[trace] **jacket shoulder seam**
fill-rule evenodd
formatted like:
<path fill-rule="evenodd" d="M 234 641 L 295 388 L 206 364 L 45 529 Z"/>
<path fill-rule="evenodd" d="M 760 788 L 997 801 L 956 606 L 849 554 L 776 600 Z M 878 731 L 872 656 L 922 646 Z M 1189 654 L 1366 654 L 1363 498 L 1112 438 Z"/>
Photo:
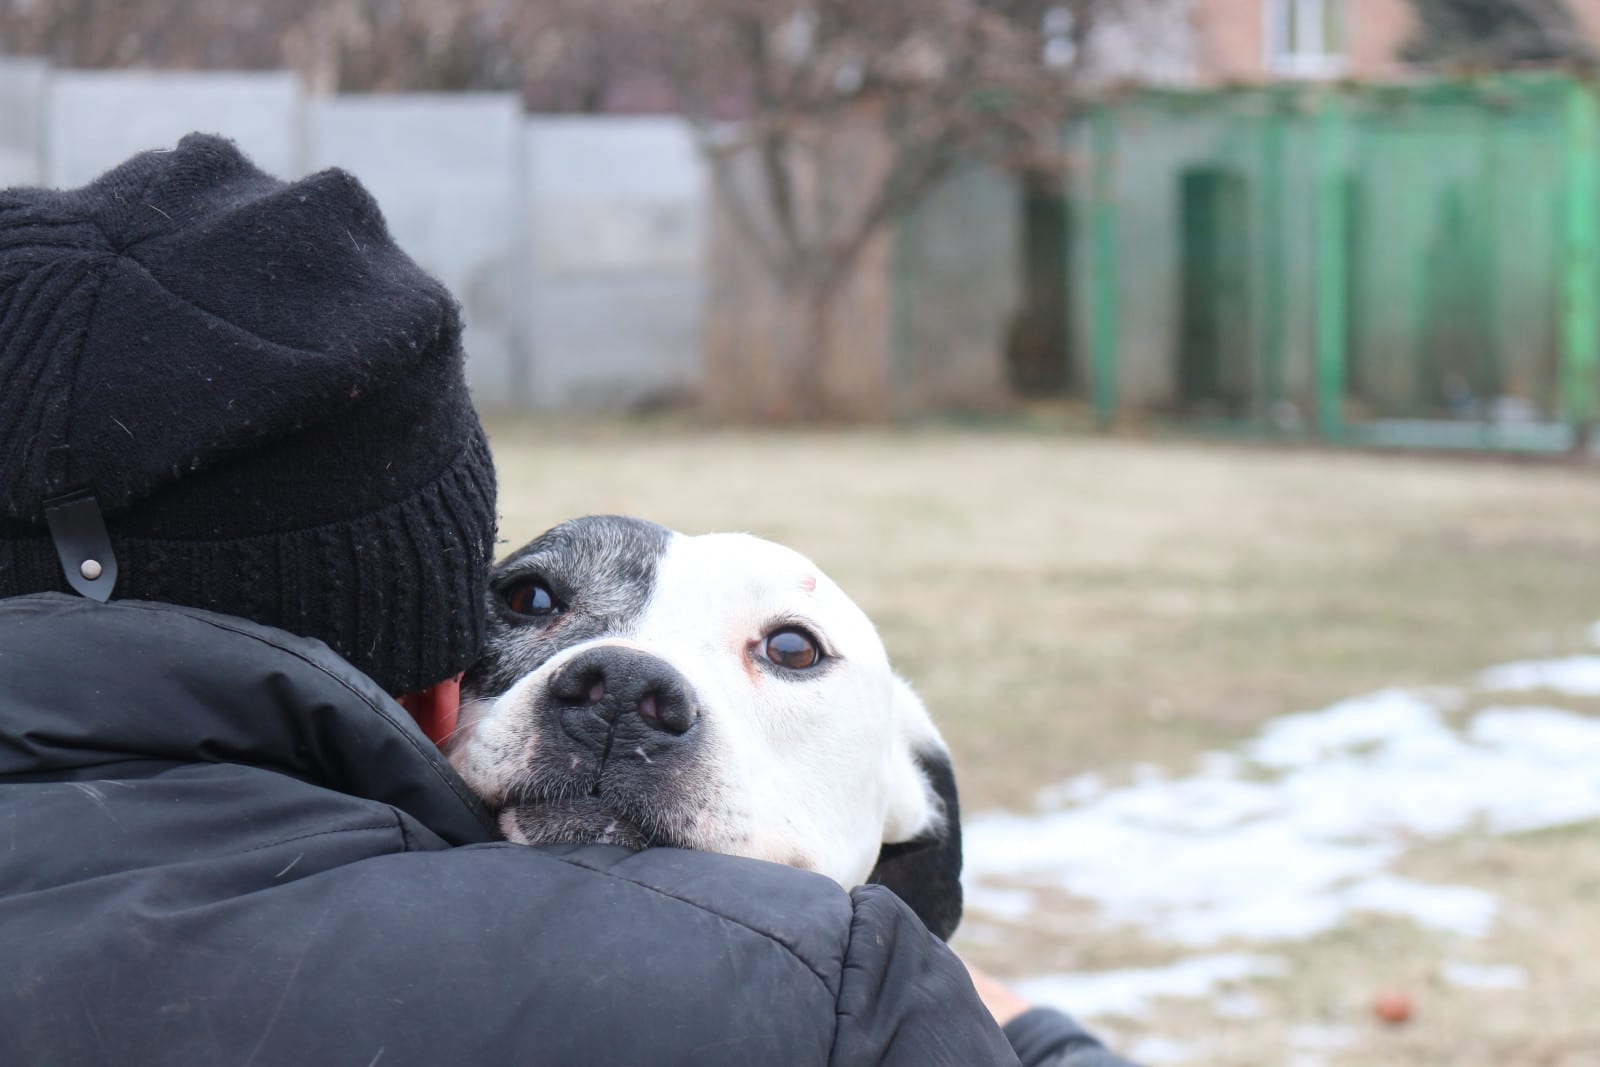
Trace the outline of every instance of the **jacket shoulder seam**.
<path fill-rule="evenodd" d="M 844 984 L 847 973 L 853 969 L 861 969 L 861 964 L 850 959 L 850 949 L 854 942 L 859 914 L 854 905 L 854 898 L 852 894 L 852 912 L 840 977 L 840 996 L 843 996 Z M 829 1064 L 837 1061 L 838 1045 L 843 1030 L 842 1017 L 853 1014 L 839 1005 L 837 999 L 833 1021 L 834 1033 L 830 1043 Z"/>
<path fill-rule="evenodd" d="M 838 994 L 830 985 L 822 971 L 781 938 L 770 932 L 728 915 L 703 903 L 671 892 L 612 870 L 593 866 L 570 857 L 556 857 L 563 862 L 603 876 L 616 878 L 645 890 L 681 903 L 759 936 L 779 946 L 793 958 L 821 984 L 824 990 L 837 1007 Z M 855 912 L 852 906 L 851 921 L 852 928 L 855 921 Z M 516 848 L 521 846 L 508 844 L 504 847 Z"/>
<path fill-rule="evenodd" d="M 410 834 L 406 827 L 404 818 L 399 810 L 391 806 L 390 811 L 400 838 L 402 852 L 414 852 L 413 842 Z"/>
<path fill-rule="evenodd" d="M 476 797 L 464 792 L 447 776 L 443 774 L 413 736 L 399 725 L 387 710 L 350 684 L 348 680 L 295 649 L 274 641 L 262 634 L 226 624 L 221 618 L 204 616 L 180 609 L 180 613 L 203 624 L 250 639 L 289 655 L 333 681 L 372 710 L 421 757 L 431 773 L 454 794 L 473 815 L 476 821 L 488 831 L 492 824 L 482 815 L 481 805 Z M 138 604 L 127 603 L 122 606 L 151 610 Z"/>
<path fill-rule="evenodd" d="M 228 856 L 241 856 L 256 852 L 274 848 L 290 843 L 318 837 L 354 832 L 395 829 L 393 824 L 388 822 L 377 822 L 317 831 L 294 835 L 238 851 L 224 854 Z M 404 844 L 404 839 L 402 834 L 402 844 Z"/>

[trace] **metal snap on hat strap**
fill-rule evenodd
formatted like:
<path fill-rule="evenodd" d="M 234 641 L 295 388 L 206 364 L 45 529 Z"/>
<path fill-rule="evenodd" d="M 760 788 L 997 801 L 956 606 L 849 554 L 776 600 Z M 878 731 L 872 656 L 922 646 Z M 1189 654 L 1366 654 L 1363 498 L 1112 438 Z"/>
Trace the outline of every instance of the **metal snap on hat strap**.
<path fill-rule="evenodd" d="M 118 573 L 118 568 L 102 513 L 93 494 L 84 489 L 46 500 L 45 513 L 52 538 L 68 584 L 82 596 L 101 602 L 109 601 Z"/>

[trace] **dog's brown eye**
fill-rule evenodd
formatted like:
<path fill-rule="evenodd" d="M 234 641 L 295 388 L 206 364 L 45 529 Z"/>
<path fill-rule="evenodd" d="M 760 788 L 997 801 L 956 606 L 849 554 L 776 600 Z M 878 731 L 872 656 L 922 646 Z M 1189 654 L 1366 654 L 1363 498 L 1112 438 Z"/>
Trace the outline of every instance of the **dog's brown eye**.
<path fill-rule="evenodd" d="M 798 628 L 786 628 L 774 632 L 766 637 L 763 647 L 764 656 L 775 665 L 794 670 L 804 670 L 815 666 L 822 658 L 817 642 L 811 635 Z"/>
<path fill-rule="evenodd" d="M 503 592 L 502 596 L 509 609 L 518 614 L 534 617 L 547 617 L 558 613 L 560 608 L 548 586 L 538 579 L 528 579 L 509 586 Z"/>

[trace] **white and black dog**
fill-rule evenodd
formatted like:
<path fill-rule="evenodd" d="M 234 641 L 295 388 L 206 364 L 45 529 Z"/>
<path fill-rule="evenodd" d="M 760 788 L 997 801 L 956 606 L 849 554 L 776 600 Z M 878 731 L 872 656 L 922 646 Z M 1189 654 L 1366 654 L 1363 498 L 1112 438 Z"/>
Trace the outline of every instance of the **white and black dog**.
<path fill-rule="evenodd" d="M 739 533 L 686 536 L 638 519 L 603 515 L 557 525 L 498 565 L 491 579 L 491 626 L 485 657 L 464 679 L 460 723 L 446 750 L 471 787 L 494 809 L 509 840 L 530 844 L 610 842 L 630 847 L 673 846 L 765 859 L 819 872 L 849 887 L 872 880 L 895 890 L 937 935 L 948 939 L 961 914 L 959 812 L 948 752 L 917 696 L 891 670 L 882 642 L 865 614 L 808 559 L 782 546 Z"/>

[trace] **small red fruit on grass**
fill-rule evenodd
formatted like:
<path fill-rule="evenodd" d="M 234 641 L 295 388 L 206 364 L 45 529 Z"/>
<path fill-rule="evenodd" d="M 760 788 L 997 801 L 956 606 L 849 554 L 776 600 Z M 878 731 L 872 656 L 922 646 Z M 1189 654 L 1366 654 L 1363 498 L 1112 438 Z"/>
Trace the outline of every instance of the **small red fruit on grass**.
<path fill-rule="evenodd" d="M 1410 1021 L 1414 1012 L 1414 1002 L 1409 994 L 1398 991 L 1386 991 L 1377 995 L 1372 1004 L 1373 1014 L 1384 1023 L 1391 1025 L 1400 1025 Z"/>

